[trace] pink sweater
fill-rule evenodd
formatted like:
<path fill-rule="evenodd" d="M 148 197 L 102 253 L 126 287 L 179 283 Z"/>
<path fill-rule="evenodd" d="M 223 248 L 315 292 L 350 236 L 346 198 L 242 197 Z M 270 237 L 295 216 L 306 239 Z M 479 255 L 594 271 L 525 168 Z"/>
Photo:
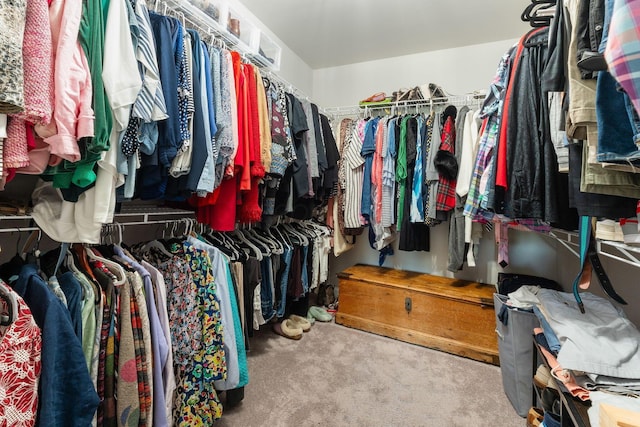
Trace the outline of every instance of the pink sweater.
<path fill-rule="evenodd" d="M 35 0 L 27 0 L 25 29 L 23 42 L 24 98 L 25 108 L 23 112 L 11 116 L 7 131 L 8 137 L 4 144 L 4 160 L 6 168 L 19 168 L 29 164 L 27 136 L 27 122 L 46 124 L 50 123 L 53 107 L 53 56 L 48 6 L 46 2 Z"/>
<path fill-rule="evenodd" d="M 49 10 L 52 38 L 54 49 L 54 90 L 55 98 L 53 120 L 48 126 L 36 126 L 36 131 L 50 145 L 51 153 L 70 161 L 78 161 L 80 157 L 77 141 L 80 137 L 93 136 L 93 128 L 94 116 L 91 106 L 92 94 L 91 78 L 86 57 L 78 40 L 78 35 L 82 9 L 82 0 L 53 0 L 50 5 Z"/>

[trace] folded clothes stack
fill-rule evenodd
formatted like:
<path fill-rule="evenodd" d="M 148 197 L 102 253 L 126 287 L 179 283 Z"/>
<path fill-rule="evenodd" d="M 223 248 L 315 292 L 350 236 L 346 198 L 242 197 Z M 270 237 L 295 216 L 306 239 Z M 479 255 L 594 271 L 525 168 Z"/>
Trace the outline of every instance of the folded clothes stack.
<path fill-rule="evenodd" d="M 596 226 L 596 231 L 595 236 L 597 239 L 615 241 L 620 242 L 624 242 L 624 237 L 623 230 L 620 223 L 609 219 L 604 219 L 606 220 L 597 221 Z M 637 221 L 636 223 L 636 235 L 637 233 Z"/>

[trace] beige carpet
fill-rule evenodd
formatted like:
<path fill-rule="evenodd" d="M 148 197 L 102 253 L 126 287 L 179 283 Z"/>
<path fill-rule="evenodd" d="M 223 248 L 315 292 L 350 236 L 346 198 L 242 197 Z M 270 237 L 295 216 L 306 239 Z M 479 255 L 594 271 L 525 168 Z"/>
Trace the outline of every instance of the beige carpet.
<path fill-rule="evenodd" d="M 500 371 L 497 367 L 330 323 L 318 323 L 299 341 L 292 341 L 276 335 L 267 326 L 252 338 L 249 356 L 250 384 L 246 387 L 244 401 L 236 407 L 227 410 L 217 425 L 235 427 L 269 426 L 273 427 L 314 426 L 361 426 L 444 427 L 461 426 L 522 427 L 526 422 L 515 413 L 502 390 Z"/>

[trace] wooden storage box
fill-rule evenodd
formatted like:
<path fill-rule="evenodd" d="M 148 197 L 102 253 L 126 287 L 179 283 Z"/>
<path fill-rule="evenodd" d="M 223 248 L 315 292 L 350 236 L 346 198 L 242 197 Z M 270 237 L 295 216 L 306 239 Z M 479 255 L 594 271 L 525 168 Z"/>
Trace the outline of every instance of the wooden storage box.
<path fill-rule="evenodd" d="M 426 274 L 365 265 L 356 265 L 339 273 L 339 306 L 336 315 L 336 323 L 423 346 L 497 365 L 499 364 L 497 337 L 495 331 L 495 319 L 493 299 L 495 286 Z"/>

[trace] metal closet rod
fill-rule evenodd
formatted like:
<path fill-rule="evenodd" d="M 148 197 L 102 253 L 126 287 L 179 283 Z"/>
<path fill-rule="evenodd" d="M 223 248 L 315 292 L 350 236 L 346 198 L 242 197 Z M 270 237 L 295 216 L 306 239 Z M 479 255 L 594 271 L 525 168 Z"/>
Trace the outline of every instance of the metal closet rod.
<path fill-rule="evenodd" d="M 195 219 L 185 218 L 178 219 L 154 220 L 149 221 L 115 222 L 111 223 L 103 224 L 103 228 L 116 227 L 121 226 L 123 227 L 137 225 L 135 226 L 144 225 L 171 224 L 192 224 L 196 223 Z M 21 232 L 42 231 L 40 227 L 35 226 L 30 226 L 28 227 L 20 227 L 0 228 L 0 233 L 12 233 Z M 23 220 L 23 217 L 18 218 Z"/>
<path fill-rule="evenodd" d="M 375 103 L 372 105 L 354 105 L 331 107 L 324 109 L 328 112 L 333 113 L 338 113 L 348 111 L 374 110 L 394 108 L 417 107 L 423 107 L 449 105 L 465 105 L 471 103 L 481 104 L 484 100 L 486 94 L 469 94 L 465 95 L 455 95 L 444 97 L 427 99 L 413 100 L 398 101 L 386 103 Z"/>

